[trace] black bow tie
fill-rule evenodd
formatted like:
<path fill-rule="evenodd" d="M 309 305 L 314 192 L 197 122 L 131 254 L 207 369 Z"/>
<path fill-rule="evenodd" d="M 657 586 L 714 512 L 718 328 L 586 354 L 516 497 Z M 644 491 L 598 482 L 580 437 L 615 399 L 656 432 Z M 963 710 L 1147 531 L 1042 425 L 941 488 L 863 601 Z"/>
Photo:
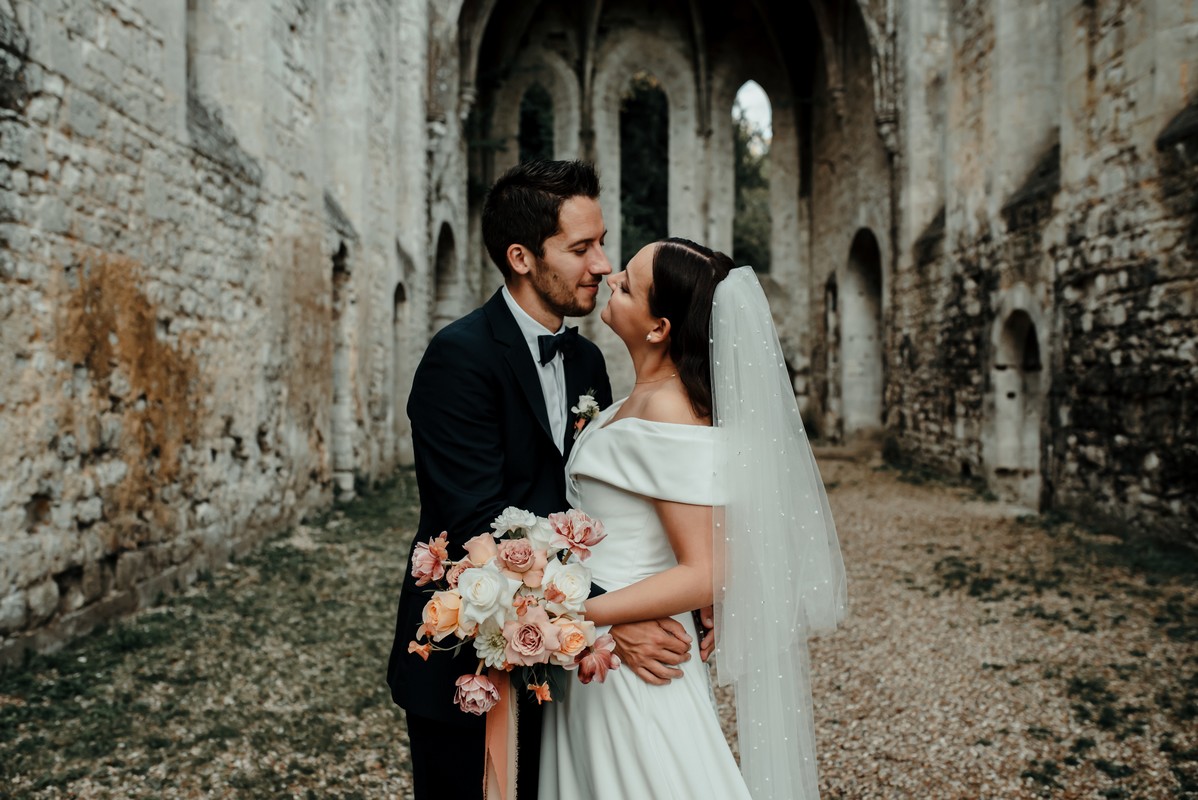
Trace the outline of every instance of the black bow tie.
<path fill-rule="evenodd" d="M 540 354 L 540 365 L 544 366 L 560 351 L 564 359 L 568 358 L 573 351 L 578 337 L 577 327 L 569 327 L 557 335 L 538 335 L 538 342 Z"/>

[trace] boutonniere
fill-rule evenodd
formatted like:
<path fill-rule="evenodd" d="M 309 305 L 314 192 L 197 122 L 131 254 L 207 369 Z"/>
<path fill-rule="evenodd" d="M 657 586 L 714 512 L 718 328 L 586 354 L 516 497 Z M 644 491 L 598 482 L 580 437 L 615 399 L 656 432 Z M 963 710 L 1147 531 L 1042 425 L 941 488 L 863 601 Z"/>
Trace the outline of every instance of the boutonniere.
<path fill-rule="evenodd" d="M 599 415 L 600 407 L 594 396 L 594 390 L 592 389 L 585 394 L 579 396 L 577 405 L 571 407 L 571 412 L 577 416 L 573 426 L 574 428 L 573 438 L 577 439 L 585 425 Z"/>

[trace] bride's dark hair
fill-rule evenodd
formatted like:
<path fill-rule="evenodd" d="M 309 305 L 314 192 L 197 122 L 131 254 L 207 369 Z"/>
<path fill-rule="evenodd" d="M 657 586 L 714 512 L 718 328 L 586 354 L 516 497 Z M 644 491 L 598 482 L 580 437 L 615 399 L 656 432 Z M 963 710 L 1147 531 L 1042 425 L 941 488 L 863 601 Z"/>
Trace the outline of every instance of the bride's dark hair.
<path fill-rule="evenodd" d="M 713 296 L 717 285 L 736 265 L 728 256 L 686 239 L 674 237 L 660 241 L 653 257 L 652 284 L 648 297 L 650 313 L 670 320 L 670 355 L 675 364 L 696 415 L 705 418 L 710 417 L 712 404 L 709 337 Z"/>

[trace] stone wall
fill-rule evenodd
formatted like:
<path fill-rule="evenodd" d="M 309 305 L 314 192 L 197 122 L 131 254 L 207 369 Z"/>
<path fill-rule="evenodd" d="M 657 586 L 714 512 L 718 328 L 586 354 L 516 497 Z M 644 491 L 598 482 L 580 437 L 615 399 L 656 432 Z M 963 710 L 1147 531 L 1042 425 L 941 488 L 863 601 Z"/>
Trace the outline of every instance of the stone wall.
<path fill-rule="evenodd" d="M 1049 3 L 1025 0 L 1007 5 L 957 0 L 944 9 L 949 52 L 938 74 L 947 82 L 940 170 L 905 164 L 902 193 L 908 221 L 899 248 L 888 350 L 887 427 L 908 456 L 951 472 L 982 477 L 993 490 L 1036 509 L 1058 508 L 1121 532 L 1148 531 L 1175 541 L 1198 542 L 1198 454 L 1193 397 L 1198 396 L 1198 266 L 1195 259 L 1195 120 L 1198 12 L 1191 3 L 1135 2 Z M 935 117 L 923 72 L 913 72 L 904 88 L 916 110 L 908 126 Z M 935 26 L 913 15 L 904 25 L 934 34 Z M 927 55 L 911 49 L 905 57 L 925 70 Z M 944 197 L 942 210 L 929 217 L 936 196 Z"/>
<path fill-rule="evenodd" d="M 335 483 L 343 495 L 386 474 L 405 457 L 405 419 L 395 400 L 429 329 L 425 157 L 423 3 L 197 0 L 193 3 L 121 0 L 0 1 L 0 557 L 0 661 L 49 645 L 193 581 L 197 574 L 332 501 Z"/>

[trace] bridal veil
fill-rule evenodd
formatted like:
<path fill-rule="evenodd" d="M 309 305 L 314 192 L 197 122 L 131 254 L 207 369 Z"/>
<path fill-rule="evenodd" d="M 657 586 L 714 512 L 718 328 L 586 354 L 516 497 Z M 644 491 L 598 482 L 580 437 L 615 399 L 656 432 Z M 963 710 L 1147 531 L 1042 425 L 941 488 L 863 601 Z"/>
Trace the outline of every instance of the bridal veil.
<path fill-rule="evenodd" d="M 714 522 L 716 666 L 718 683 L 735 687 L 741 769 L 755 800 L 815 800 L 819 797 L 807 645 L 809 635 L 834 629 L 845 615 L 847 595 L 844 567 L 826 493 L 801 419 L 766 296 L 751 266 L 733 269 L 715 290 L 711 326 L 713 420 L 722 433 L 714 469 L 726 504 L 717 508 Z"/>

